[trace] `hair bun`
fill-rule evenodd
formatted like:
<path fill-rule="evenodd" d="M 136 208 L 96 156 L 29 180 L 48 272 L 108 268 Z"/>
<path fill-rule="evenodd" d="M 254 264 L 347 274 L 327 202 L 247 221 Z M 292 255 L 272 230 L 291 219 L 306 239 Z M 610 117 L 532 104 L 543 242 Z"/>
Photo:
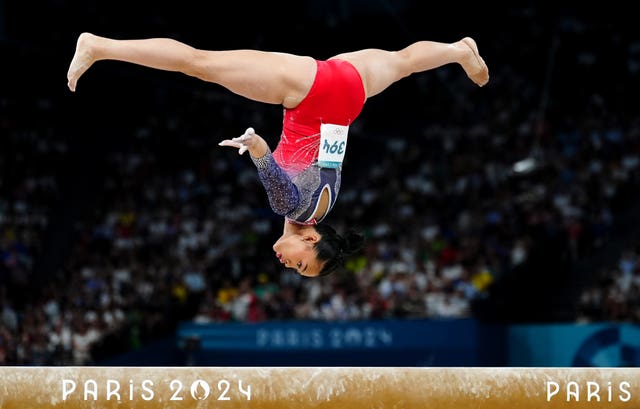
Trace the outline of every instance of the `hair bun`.
<path fill-rule="evenodd" d="M 354 230 L 349 230 L 341 240 L 341 251 L 346 255 L 350 255 L 355 253 L 359 251 L 363 247 L 364 241 L 364 235 Z"/>
<path fill-rule="evenodd" d="M 340 266 L 345 260 L 349 256 L 355 253 L 361 249 L 365 240 L 364 235 L 358 232 L 354 229 L 350 229 L 343 235 L 339 235 L 332 227 L 325 223 L 314 225 L 315 230 L 323 237 L 314 246 L 316 250 L 318 260 L 324 261 L 324 266 L 318 276 L 323 276 L 328 274 Z"/>

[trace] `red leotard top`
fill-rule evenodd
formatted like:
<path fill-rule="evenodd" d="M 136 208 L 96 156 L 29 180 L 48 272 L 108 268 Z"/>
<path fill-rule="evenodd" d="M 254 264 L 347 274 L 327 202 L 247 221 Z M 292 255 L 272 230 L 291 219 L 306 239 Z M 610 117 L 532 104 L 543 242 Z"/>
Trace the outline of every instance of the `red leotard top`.
<path fill-rule="evenodd" d="M 358 72 L 352 64 L 344 60 L 332 59 L 325 61 L 317 61 L 317 73 L 313 84 L 307 95 L 297 107 L 292 109 L 284 109 L 283 128 L 280 141 L 273 155 L 277 163 L 290 175 L 299 173 L 303 169 L 307 167 L 317 159 L 320 139 L 320 124 L 325 123 L 347 126 L 351 124 L 361 112 L 365 99 L 365 94 L 362 81 Z"/>

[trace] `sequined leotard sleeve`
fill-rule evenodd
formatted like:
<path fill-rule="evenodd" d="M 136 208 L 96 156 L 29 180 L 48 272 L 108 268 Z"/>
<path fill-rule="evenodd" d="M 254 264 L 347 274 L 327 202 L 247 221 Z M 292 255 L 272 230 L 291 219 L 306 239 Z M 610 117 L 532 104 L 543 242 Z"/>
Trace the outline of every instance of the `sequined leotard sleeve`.
<path fill-rule="evenodd" d="M 251 158 L 257 169 L 259 178 L 264 186 L 272 210 L 278 215 L 285 216 L 292 212 L 298 205 L 300 200 L 298 189 L 281 167 L 275 161 L 269 149 L 266 154 L 260 158 Z"/>

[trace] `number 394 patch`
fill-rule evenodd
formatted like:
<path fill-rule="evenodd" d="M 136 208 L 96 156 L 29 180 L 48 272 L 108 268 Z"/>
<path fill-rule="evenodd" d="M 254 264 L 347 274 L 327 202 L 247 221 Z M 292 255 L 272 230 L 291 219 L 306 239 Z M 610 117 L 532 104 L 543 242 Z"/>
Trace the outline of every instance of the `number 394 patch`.
<path fill-rule="evenodd" d="M 321 134 L 318 161 L 319 166 L 329 168 L 336 168 L 340 167 L 345 157 L 348 132 L 349 127 L 340 125 L 330 124 L 321 124 L 320 133 Z"/>

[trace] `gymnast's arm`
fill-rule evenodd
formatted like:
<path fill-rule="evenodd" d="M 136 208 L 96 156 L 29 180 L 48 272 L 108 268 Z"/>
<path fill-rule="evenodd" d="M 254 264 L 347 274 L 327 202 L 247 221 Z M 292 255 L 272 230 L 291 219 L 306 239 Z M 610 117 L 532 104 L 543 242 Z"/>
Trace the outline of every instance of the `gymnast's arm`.
<path fill-rule="evenodd" d="M 251 127 L 240 137 L 223 141 L 218 145 L 225 146 L 230 146 L 239 148 L 240 154 L 249 151 L 250 156 L 258 171 L 258 175 L 264 187 L 268 197 L 271 208 L 278 215 L 285 216 L 295 209 L 299 202 L 299 194 L 297 188 L 293 183 L 289 177 L 275 161 L 266 141 L 254 132 Z"/>

